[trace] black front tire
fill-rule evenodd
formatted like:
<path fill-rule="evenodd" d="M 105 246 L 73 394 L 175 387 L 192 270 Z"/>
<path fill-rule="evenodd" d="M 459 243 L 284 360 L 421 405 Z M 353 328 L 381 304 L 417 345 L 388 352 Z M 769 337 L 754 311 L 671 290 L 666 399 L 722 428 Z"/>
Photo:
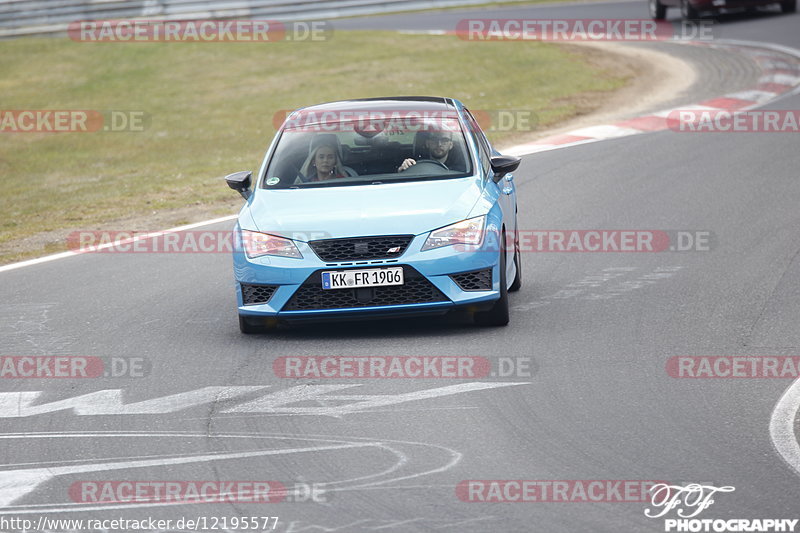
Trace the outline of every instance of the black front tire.
<path fill-rule="evenodd" d="M 781 3 L 781 9 L 783 13 L 795 13 L 797 10 L 797 0 L 787 0 L 782 2 Z"/>
<path fill-rule="evenodd" d="M 665 20 L 666 16 L 667 7 L 658 0 L 649 0 L 649 5 L 650 15 L 652 19 L 657 20 Z"/>
<path fill-rule="evenodd" d="M 505 233 L 503 234 L 500 255 L 500 297 L 495 303 L 492 308 L 487 311 L 483 311 L 474 313 L 474 323 L 481 326 L 490 326 L 494 327 L 505 326 L 509 323 L 510 318 L 506 274 L 505 275 L 506 265 Z"/>
<path fill-rule="evenodd" d="M 516 292 L 520 290 L 522 286 L 522 278 L 521 257 L 518 239 L 515 239 L 515 250 L 514 257 L 515 271 L 515 275 L 514 279 L 512 283 L 508 289 L 509 292 Z"/>

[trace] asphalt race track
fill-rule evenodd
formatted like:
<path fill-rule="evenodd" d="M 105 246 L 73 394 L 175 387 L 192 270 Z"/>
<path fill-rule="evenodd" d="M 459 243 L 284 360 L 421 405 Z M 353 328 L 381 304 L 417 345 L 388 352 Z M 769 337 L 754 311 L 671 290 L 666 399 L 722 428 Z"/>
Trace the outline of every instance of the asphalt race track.
<path fill-rule="evenodd" d="M 669 376 L 666 362 L 674 356 L 799 356 L 800 352 L 800 146 L 797 133 L 684 133 L 661 131 L 525 156 L 516 177 L 522 229 L 654 229 L 710 232 L 711 249 L 652 253 L 524 253 L 524 287 L 511 295 L 512 321 L 507 328 L 481 329 L 452 318 L 301 326 L 254 337 L 238 333 L 231 262 L 227 254 L 87 254 L 0 272 L 0 336 L 4 355 L 86 355 L 141 363 L 139 375 L 88 379 L 3 379 L 0 397 L 1 449 L 0 518 L 116 518 L 279 517 L 275 532 L 619 532 L 664 531 L 664 518 L 645 517 L 650 501 L 485 503 L 460 501 L 455 487 L 463 480 L 654 480 L 736 487 L 734 492 L 719 493 L 697 519 L 800 519 L 799 473 L 778 454 L 769 433 L 773 410 L 792 379 L 682 379 Z M 292 379 L 276 377 L 272 363 L 281 356 L 483 356 L 494 362 L 524 361 L 514 375 L 464 379 Z M 144 504 L 93 504 L 75 496 L 76 483 L 109 480 L 274 480 L 296 490 L 282 503 Z M 800 49 L 800 15 L 723 16 L 717 28 L 719 38 L 773 43 Z M 648 18 L 645 2 L 501 8 L 481 12 L 480 18 Z M 335 23 L 335 28 L 451 29 L 472 10 L 352 19 Z M 800 93 L 769 103 L 771 109 L 800 110 Z M 230 229 L 228 220 L 202 229 Z M 303 487 L 319 490 L 312 499 Z"/>

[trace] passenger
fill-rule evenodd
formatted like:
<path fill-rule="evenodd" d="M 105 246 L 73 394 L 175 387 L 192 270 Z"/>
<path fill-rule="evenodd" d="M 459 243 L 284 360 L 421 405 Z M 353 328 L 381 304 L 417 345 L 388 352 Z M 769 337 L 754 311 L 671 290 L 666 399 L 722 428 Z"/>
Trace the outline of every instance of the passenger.
<path fill-rule="evenodd" d="M 346 177 L 355 174 L 342 165 L 339 143 L 335 135 L 318 135 L 313 139 L 311 143 L 308 157 L 303 164 L 297 177 L 297 181 L 304 183 L 309 182 L 316 182 Z"/>

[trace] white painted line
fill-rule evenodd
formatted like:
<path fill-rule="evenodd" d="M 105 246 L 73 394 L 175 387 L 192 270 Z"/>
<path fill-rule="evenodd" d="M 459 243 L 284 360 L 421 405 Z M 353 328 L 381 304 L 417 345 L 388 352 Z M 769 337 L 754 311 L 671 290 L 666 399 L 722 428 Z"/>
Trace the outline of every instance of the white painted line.
<path fill-rule="evenodd" d="M 792 383 L 777 403 L 771 415 L 769 429 L 770 435 L 773 445 L 783 460 L 800 476 L 800 449 L 794 429 L 795 419 L 800 408 L 800 379 Z"/>
<path fill-rule="evenodd" d="M 369 446 L 380 446 L 381 442 L 368 442 L 364 443 L 353 443 L 308 447 L 277 449 L 227 453 L 217 452 L 202 454 L 191 454 L 169 458 L 159 457 L 152 459 L 139 458 L 109 462 L 93 462 L 79 465 L 63 466 L 50 466 L 41 468 L 5 471 L 0 486 L 0 506 L 7 507 L 15 501 L 36 489 L 43 483 L 59 476 L 79 473 L 100 472 L 156 466 L 170 466 L 180 464 L 189 464 L 214 461 L 275 455 L 337 450 Z"/>
<path fill-rule="evenodd" d="M 73 416 L 90 416 L 164 414 L 195 408 L 229 399 L 238 400 L 245 395 L 264 391 L 260 398 L 224 409 L 221 413 L 259 413 L 293 415 L 331 416 L 340 417 L 347 414 L 365 412 L 372 408 L 390 406 L 413 401 L 449 396 L 467 392 L 530 384 L 530 382 L 469 382 L 460 384 L 391 395 L 362 394 L 336 395 L 331 393 L 350 388 L 360 387 L 365 384 L 317 384 L 299 385 L 282 390 L 267 392 L 268 386 L 207 386 L 199 389 L 125 403 L 122 389 L 104 389 L 51 401 L 39 401 L 44 391 L 0 392 L 0 418 L 21 418 L 68 410 Z M 313 401 L 320 405 L 296 407 L 291 406 L 303 401 Z"/>
<path fill-rule="evenodd" d="M 642 131 L 633 128 L 629 128 L 612 125 L 599 125 L 575 130 L 569 133 L 569 135 L 599 139 L 607 139 L 627 136 L 642 133 Z"/>
<path fill-rule="evenodd" d="M 769 74 L 771 75 L 766 75 L 759 78 L 759 83 L 771 83 L 783 85 L 787 85 L 787 90 L 792 88 L 797 85 L 800 85 L 800 76 L 794 76 L 786 74 Z"/>
<path fill-rule="evenodd" d="M 742 100 L 752 101 L 758 103 L 763 103 L 775 98 L 778 94 L 770 91 L 750 90 L 738 92 L 725 95 L 726 98 L 734 98 Z"/>
<path fill-rule="evenodd" d="M 463 454 L 451 448 L 415 441 L 387 440 L 376 441 L 366 437 L 340 437 L 328 435 L 299 435 L 285 434 L 269 435 L 250 433 L 223 434 L 211 435 L 212 439 L 243 439 L 296 440 L 325 443 L 325 446 L 309 447 L 309 452 L 324 451 L 338 447 L 342 449 L 356 449 L 367 446 L 379 447 L 396 456 L 395 463 L 382 471 L 353 478 L 324 482 L 325 491 L 355 490 L 369 488 L 440 473 L 449 470 L 461 460 Z M 91 510 L 101 510 L 131 508 L 131 504 L 127 502 L 119 505 L 104 504 L 63 503 L 30 504 L 0 508 L 0 516 L 10 514 L 26 514 L 50 512 L 83 512 Z M 5 435 L 0 438 L 69 438 L 92 437 L 98 438 L 123 437 L 200 437 L 208 439 L 209 435 L 203 433 L 165 432 L 138 433 L 134 432 L 104 432 L 82 433 L 78 432 L 66 433 L 54 432 L 50 433 Z M 424 448 L 428 453 L 431 448 L 447 453 L 447 463 L 432 469 L 412 471 L 407 473 L 399 471 L 413 465 L 414 457 L 398 449 L 401 445 L 410 448 Z M 136 508 L 147 507 L 174 506 L 175 502 L 165 502 L 161 503 L 149 502 L 134 505 Z M 296 451 L 278 448 L 269 450 L 267 454 L 277 454 Z M 202 459 L 208 461 L 228 458 L 227 454 L 220 452 L 219 457 Z M 16 473 L 30 471 L 26 469 L 5 471 L 0 473 Z M 265 454 L 263 450 L 245 453 L 253 453 L 257 456 Z M 139 459 L 154 460 L 158 458 L 143 456 Z M 53 475 L 60 475 L 73 472 L 58 472 Z M 133 468 L 150 465 L 136 464 Z M 188 457 L 182 454 L 175 457 Z M 191 455 L 196 458 L 201 454 Z"/>
<path fill-rule="evenodd" d="M 68 251 L 2 266 L 0 266 L 0 272 L 3 272 L 34 265 L 83 254 L 89 253 L 119 245 L 160 236 L 169 233 L 173 233 L 222 222 L 236 219 L 238 215 L 227 216 L 172 228 L 164 230 L 147 233 L 128 239 L 122 241 L 103 244 L 83 251 Z"/>
<path fill-rule="evenodd" d="M 444 30 L 400 30 L 397 32 L 401 34 L 414 35 L 446 35 L 451 32 Z"/>

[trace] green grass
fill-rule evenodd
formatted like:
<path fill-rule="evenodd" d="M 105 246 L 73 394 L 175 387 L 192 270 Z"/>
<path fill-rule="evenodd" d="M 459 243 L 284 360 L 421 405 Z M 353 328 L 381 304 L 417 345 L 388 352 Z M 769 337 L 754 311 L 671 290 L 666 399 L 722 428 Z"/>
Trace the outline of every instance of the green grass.
<path fill-rule="evenodd" d="M 469 42 L 450 36 L 410 35 L 374 32 L 336 32 L 330 41 L 318 43 L 80 43 L 61 38 L 0 41 L 0 109 L 83 109 L 144 111 L 149 118 L 144 132 L 48 133 L 0 133 L 0 263 L 58 250 L 58 242 L 45 247 L 20 243 L 20 239 L 56 230 L 97 228 L 122 218 L 140 220 L 144 230 L 151 213 L 193 206 L 218 213 L 233 213 L 236 197 L 219 178 L 232 171 L 256 169 L 274 133 L 273 114 L 277 111 L 332 100 L 387 95 L 445 95 L 460 99 L 473 109 L 528 109 L 538 114 L 540 127 L 550 125 L 576 114 L 579 95 L 616 89 L 626 82 L 612 73 L 596 71 L 580 57 L 551 44 L 536 42 Z M 507 141 L 512 133 L 490 134 L 494 141 Z"/>

